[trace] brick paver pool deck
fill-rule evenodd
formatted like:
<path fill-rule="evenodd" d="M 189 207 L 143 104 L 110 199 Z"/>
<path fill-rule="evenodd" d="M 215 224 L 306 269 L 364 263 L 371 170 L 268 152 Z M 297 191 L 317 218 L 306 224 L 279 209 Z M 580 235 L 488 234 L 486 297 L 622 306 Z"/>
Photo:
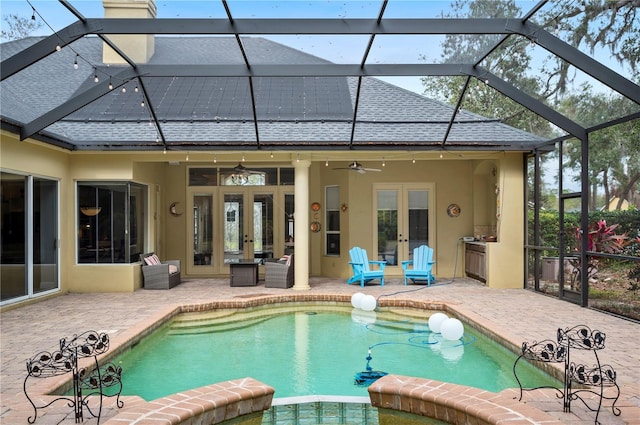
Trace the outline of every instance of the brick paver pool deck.
<path fill-rule="evenodd" d="M 1 403 L 0 424 L 26 424 L 33 411 L 23 392 L 23 382 L 26 375 L 25 361 L 39 351 L 55 349 L 59 339 L 88 330 L 109 331 L 112 350 L 180 305 L 194 306 L 219 301 L 251 300 L 266 296 L 281 296 L 283 301 L 289 296 L 304 294 L 328 297 L 349 296 L 357 291 L 376 296 L 385 295 L 384 300 L 399 299 L 449 305 L 464 317 L 497 335 L 504 343 L 519 347 L 523 341 L 538 341 L 555 338 L 557 329 L 583 324 L 606 333 L 606 347 L 600 354 L 601 364 L 609 364 L 615 369 L 622 394 L 616 405 L 623 411 L 619 418 L 611 414 L 610 401 L 605 401 L 599 418 L 602 425 L 640 424 L 640 325 L 599 312 L 525 290 L 488 288 L 475 281 L 459 278 L 452 283 L 441 281 L 431 287 L 403 286 L 401 279 L 387 278 L 384 287 L 348 285 L 343 281 L 324 278 L 310 278 L 310 291 L 296 291 L 289 289 L 265 288 L 262 281 L 257 287 L 230 287 L 228 279 L 191 279 L 170 290 L 139 290 L 133 293 L 67 294 L 12 309 L 5 309 L 0 315 L 0 346 L 1 362 L 0 389 Z M 524 402 L 544 411 L 565 424 L 593 423 L 595 414 L 582 407 L 579 401 L 572 403 L 572 413 L 563 413 L 562 403 L 551 391 L 539 390 L 525 394 Z M 73 412 L 61 402 L 38 412 L 37 425 L 74 424 Z M 101 422 L 118 413 L 109 398 Z M 124 397 L 125 406 L 141 402 L 134 397 Z M 86 418 L 84 424 L 96 424 L 96 419 Z"/>

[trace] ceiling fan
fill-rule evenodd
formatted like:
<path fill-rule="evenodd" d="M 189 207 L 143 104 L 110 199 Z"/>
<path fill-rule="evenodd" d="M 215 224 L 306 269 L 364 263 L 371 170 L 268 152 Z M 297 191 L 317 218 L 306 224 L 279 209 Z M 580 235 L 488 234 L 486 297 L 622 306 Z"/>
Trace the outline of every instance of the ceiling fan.
<path fill-rule="evenodd" d="M 234 167 L 229 170 L 234 174 L 238 175 L 242 175 L 264 174 L 263 172 L 259 171 L 252 170 L 248 168 L 247 168 L 240 163 Z"/>
<path fill-rule="evenodd" d="M 379 172 L 382 170 L 380 169 L 363 167 L 360 163 L 354 161 L 350 163 L 349 163 L 347 167 L 335 168 L 333 169 L 336 170 L 349 170 L 357 172 L 361 174 L 363 174 L 368 171 Z"/>

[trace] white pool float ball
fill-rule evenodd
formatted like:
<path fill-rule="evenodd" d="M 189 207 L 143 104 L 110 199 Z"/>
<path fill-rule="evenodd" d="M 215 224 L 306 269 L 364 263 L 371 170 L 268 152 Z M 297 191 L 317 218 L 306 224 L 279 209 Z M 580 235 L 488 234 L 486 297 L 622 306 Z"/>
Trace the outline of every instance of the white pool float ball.
<path fill-rule="evenodd" d="M 450 318 L 441 323 L 441 333 L 444 339 L 452 341 L 454 340 L 458 340 L 462 337 L 464 332 L 464 328 L 462 322 L 454 318 Z"/>
<path fill-rule="evenodd" d="M 429 327 L 432 332 L 436 333 L 440 333 L 441 329 L 441 325 L 444 321 L 448 319 L 447 315 L 443 313 L 435 313 L 430 316 L 430 317 L 428 321 Z"/>
<path fill-rule="evenodd" d="M 353 294 L 351 298 L 351 303 L 354 308 L 361 308 L 361 306 L 362 298 L 366 295 L 360 292 L 357 292 Z"/>
<path fill-rule="evenodd" d="M 376 300 L 374 296 L 370 295 L 365 295 L 362 299 L 361 303 L 360 308 L 365 311 L 373 311 L 376 307 Z"/>

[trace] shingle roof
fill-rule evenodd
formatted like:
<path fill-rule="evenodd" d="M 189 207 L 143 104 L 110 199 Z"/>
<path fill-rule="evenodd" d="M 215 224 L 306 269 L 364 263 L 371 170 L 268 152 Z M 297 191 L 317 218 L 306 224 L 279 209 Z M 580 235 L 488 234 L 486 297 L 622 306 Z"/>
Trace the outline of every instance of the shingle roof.
<path fill-rule="evenodd" d="M 285 149 L 314 149 L 360 147 L 387 149 L 402 147 L 427 148 L 441 146 L 454 112 L 453 107 L 373 78 L 363 77 L 359 95 L 357 77 L 256 77 L 252 79 L 253 99 L 249 78 L 243 77 L 143 77 L 142 82 L 148 98 L 144 98 L 136 80 L 125 83 L 126 94 L 119 87 L 47 127 L 41 133 L 79 149 L 150 149 L 163 147 L 157 141 L 163 137 L 168 148 L 197 149 L 247 149 L 270 146 Z M 102 62 L 102 41 L 95 37 L 84 37 L 73 43 L 73 50 L 66 48 L 37 62 L 1 82 L 0 113 L 4 121 L 28 123 L 94 86 L 94 74 L 107 79 L 128 67 L 118 65 L 93 67 L 89 64 Z M 154 54 L 150 64 L 216 65 L 244 63 L 233 37 L 156 37 Z M 527 150 L 544 139 L 472 113 L 459 111 L 446 140 L 447 145 L 460 148 L 509 149 Z M 244 49 L 253 64 L 302 64 L 325 63 L 322 59 L 262 38 L 243 38 Z M 2 44 L 1 55 L 3 60 L 37 41 L 36 37 Z M 83 59 L 77 70 L 73 70 L 75 51 Z M 358 110 L 352 139 L 352 122 L 357 99 Z M 155 116 L 149 112 L 149 104 L 153 109 Z"/>

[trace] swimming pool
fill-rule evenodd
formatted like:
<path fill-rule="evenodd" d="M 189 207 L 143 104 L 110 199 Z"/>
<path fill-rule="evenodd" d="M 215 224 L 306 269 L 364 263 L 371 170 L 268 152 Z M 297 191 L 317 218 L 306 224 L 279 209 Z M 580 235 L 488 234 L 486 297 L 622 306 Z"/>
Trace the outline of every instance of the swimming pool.
<path fill-rule="evenodd" d="M 148 400 L 213 383 L 249 376 L 274 387 L 278 398 L 308 395 L 368 396 L 367 387 L 354 385 L 355 374 L 366 369 L 368 352 L 371 348 L 370 365 L 373 369 L 395 374 L 428 378 L 496 391 L 517 386 L 511 369 L 516 355 L 467 326 L 462 341 L 447 341 L 428 330 L 428 313 L 421 310 L 385 308 L 377 312 L 364 312 L 342 303 L 329 304 L 281 304 L 246 310 L 219 310 L 203 313 L 192 313 L 180 315 L 115 360 L 123 367 L 124 395 L 137 395 Z M 556 380 L 527 364 L 523 373 L 525 382 L 557 384 Z"/>

